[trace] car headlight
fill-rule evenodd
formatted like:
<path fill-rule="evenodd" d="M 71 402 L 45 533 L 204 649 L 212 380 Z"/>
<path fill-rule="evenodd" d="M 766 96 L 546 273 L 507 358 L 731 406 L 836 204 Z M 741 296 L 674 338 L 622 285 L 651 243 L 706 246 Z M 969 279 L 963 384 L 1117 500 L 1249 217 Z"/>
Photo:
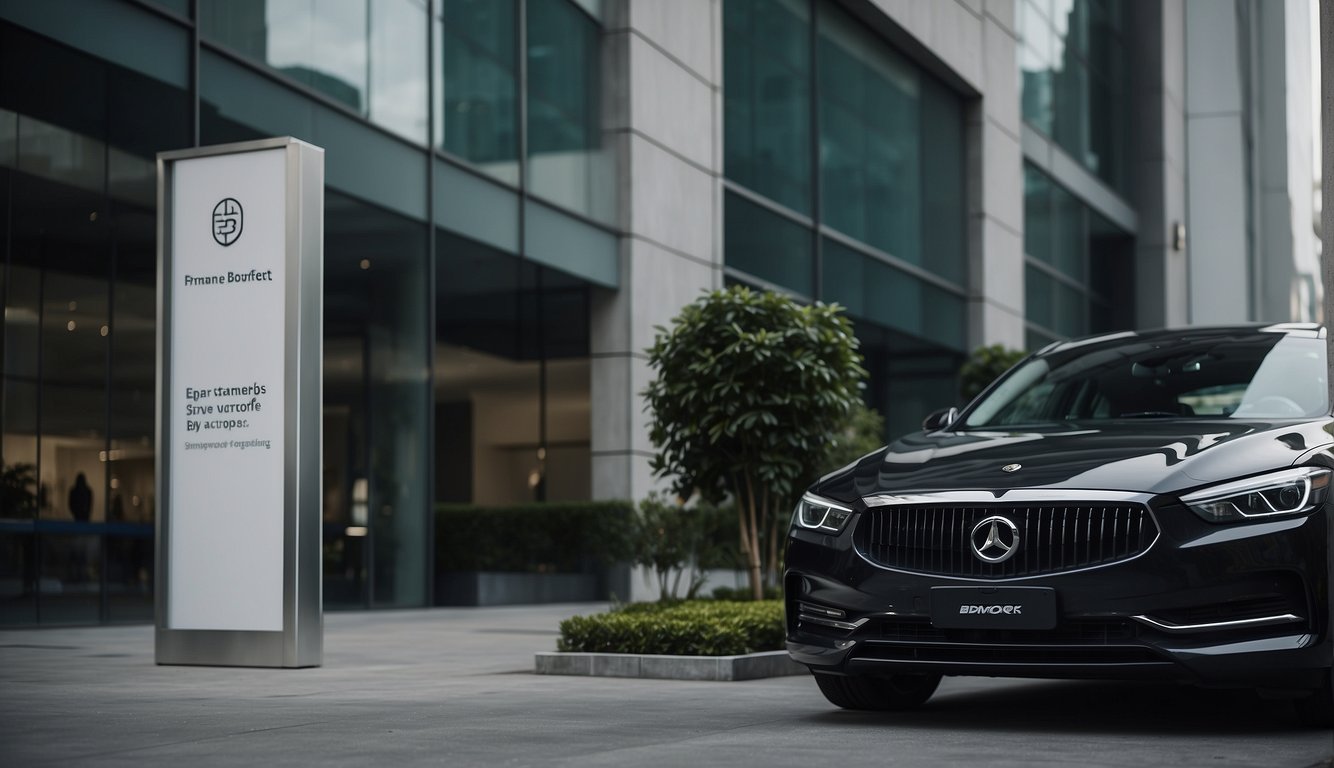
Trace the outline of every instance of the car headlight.
<path fill-rule="evenodd" d="M 1217 523 L 1239 522 L 1246 520 L 1303 514 L 1323 503 L 1330 482 L 1331 470 L 1322 468 L 1302 467 L 1272 473 L 1211 487 L 1182 496 L 1182 501 L 1206 521 Z"/>
<path fill-rule="evenodd" d="M 801 498 L 794 513 L 794 523 L 803 528 L 834 533 L 841 531 L 852 514 L 852 508 L 807 492 Z"/>

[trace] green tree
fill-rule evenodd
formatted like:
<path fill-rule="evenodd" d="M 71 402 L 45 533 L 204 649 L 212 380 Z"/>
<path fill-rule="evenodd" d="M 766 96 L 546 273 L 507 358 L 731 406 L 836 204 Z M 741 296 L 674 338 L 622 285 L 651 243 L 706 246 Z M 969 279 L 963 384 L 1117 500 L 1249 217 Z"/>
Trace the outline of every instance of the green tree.
<path fill-rule="evenodd" d="M 765 571 L 775 577 L 780 539 L 802 483 L 814 475 L 857 403 L 865 373 L 851 326 L 839 307 L 821 304 L 805 306 L 778 294 L 738 287 L 708 293 L 682 310 L 669 329 L 660 327 L 648 355 L 656 377 L 645 391 L 651 441 L 658 450 L 651 463 L 656 474 L 671 479 L 674 492 L 685 499 L 697 491 L 705 500 L 718 503 L 730 494 L 737 506 L 740 544 L 755 599 L 762 598 Z"/>
<path fill-rule="evenodd" d="M 1025 352 L 996 344 L 975 349 L 960 370 L 960 393 L 963 398 L 961 406 L 971 401 L 1001 375 L 1025 357 Z"/>

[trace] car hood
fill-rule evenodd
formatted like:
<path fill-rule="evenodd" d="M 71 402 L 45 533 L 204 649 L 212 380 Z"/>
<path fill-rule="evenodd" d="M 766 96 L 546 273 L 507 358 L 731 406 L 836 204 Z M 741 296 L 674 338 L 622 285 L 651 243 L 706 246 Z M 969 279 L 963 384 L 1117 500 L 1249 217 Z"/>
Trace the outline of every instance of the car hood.
<path fill-rule="evenodd" d="M 999 494 L 1014 488 L 1109 490 L 1156 494 L 1173 493 L 1250 474 L 1292 466 L 1317 450 L 1334 444 L 1334 422 L 1329 420 L 1267 422 L 1224 419 L 1175 419 L 1048 427 L 1030 430 L 915 433 L 821 480 L 815 490 L 822 495 L 849 502 L 874 493 L 920 493 L 959 490 L 981 490 Z"/>

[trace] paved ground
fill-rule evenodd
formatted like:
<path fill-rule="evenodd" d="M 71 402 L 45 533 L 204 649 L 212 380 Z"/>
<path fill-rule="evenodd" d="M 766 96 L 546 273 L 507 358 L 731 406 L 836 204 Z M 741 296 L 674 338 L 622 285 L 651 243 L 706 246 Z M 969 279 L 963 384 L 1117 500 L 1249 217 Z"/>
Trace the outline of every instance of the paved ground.
<path fill-rule="evenodd" d="M 154 666 L 150 626 L 0 631 L 0 766 L 57 765 L 355 765 L 379 764 L 636 766 L 728 765 L 1057 766 L 1324 766 L 1334 752 L 1334 735 L 1292 727 L 1286 706 L 1241 694 L 1139 684 L 948 679 L 926 709 L 910 715 L 874 715 L 839 711 L 826 704 L 810 679 L 802 677 L 735 683 L 715 683 L 554 677 L 531 675 L 534 651 L 553 649 L 558 619 L 597 605 L 329 614 L 326 618 L 325 666 L 302 671 Z"/>

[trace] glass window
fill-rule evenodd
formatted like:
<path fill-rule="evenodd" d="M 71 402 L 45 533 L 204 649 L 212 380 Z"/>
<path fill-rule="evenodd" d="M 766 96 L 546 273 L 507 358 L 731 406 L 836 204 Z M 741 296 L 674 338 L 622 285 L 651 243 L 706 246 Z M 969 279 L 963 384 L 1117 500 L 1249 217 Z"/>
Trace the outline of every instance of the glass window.
<path fill-rule="evenodd" d="M 371 0 L 369 7 L 368 118 L 374 123 L 421 144 L 427 144 L 428 73 L 426 0 Z"/>
<path fill-rule="evenodd" d="M 788 288 L 803 296 L 813 296 L 814 263 L 810 229 L 735 194 L 727 193 L 724 202 L 724 237 L 726 244 L 728 266 L 748 273 L 762 280 Z"/>
<path fill-rule="evenodd" d="M 610 221 L 616 211 L 609 150 L 603 146 L 601 119 L 601 29 L 591 17 L 568 0 L 527 0 L 527 125 L 528 187 L 533 194 L 600 221 Z"/>
<path fill-rule="evenodd" d="M 841 304 L 854 316 L 958 350 L 965 347 L 964 308 L 962 296 L 931 284 L 826 237 L 822 242 L 822 261 L 823 300 Z"/>
<path fill-rule="evenodd" d="M 823 218 L 827 225 L 911 263 L 922 264 L 922 214 L 923 184 L 921 79 L 916 69 L 892 51 L 879 38 L 832 4 L 820 4 L 819 74 L 820 78 L 820 172 Z"/>
<path fill-rule="evenodd" d="M 803 0 L 728 0 L 723 5 L 725 36 L 724 47 L 724 164 L 726 177 L 801 214 L 811 212 L 811 65 L 809 5 Z"/>
<path fill-rule="evenodd" d="M 204 38 L 267 65 L 395 133 L 421 143 L 426 143 L 427 79 L 427 21 L 425 0 L 267 0 L 263 3 L 245 3 L 222 0 L 198 0 L 198 25 Z"/>
<path fill-rule="evenodd" d="M 428 543 L 427 390 L 428 373 L 426 231 L 421 224 L 327 190 L 325 217 L 325 522 L 326 584 L 332 571 L 340 582 L 329 589 L 329 600 L 381 606 L 411 606 L 425 603 Z"/>
<path fill-rule="evenodd" d="M 1052 216 L 1051 220 L 1052 254 L 1052 264 L 1060 271 L 1079 283 L 1086 282 L 1086 253 L 1088 236 L 1085 215 L 1086 207 L 1072 194 L 1059 184 L 1051 183 Z"/>
<path fill-rule="evenodd" d="M 175 13 L 183 18 L 189 18 L 189 0 L 151 0 L 149 1 Z"/>
<path fill-rule="evenodd" d="M 22 594 L 0 611 L 0 621 L 56 623 L 143 620 L 152 616 L 156 246 L 156 152 L 188 145 L 188 96 L 166 82 L 95 58 L 0 23 L 0 238 L 5 272 L 4 375 L 0 390 L 0 460 L 3 482 L 0 518 L 36 522 L 38 527 L 6 532 L 3 557 L 17 558 L 5 574 Z M 35 66 L 50 75 L 37 88 L 30 74 Z"/>
<path fill-rule="evenodd" d="M 1024 242 L 1028 264 L 1026 268 L 1026 315 L 1031 330 L 1040 332 L 1042 343 L 1054 339 L 1133 326 L 1134 265 L 1133 238 L 1096 212 L 1031 164 L 1025 164 Z"/>
<path fill-rule="evenodd" d="M 1128 3 L 1097 0 L 1057 0 L 1053 3 L 1024 0 L 1019 6 L 1021 101 L 1024 120 L 1051 138 L 1074 159 L 1124 195 L 1128 190 L 1127 138 L 1131 115 L 1122 102 L 1129 89 L 1129 71 L 1124 34 Z"/>
<path fill-rule="evenodd" d="M 156 217 L 153 204 L 114 202 L 117 225 L 117 245 L 115 253 L 111 319 L 108 334 L 111 368 L 109 401 L 107 519 L 111 525 L 106 541 L 108 621 L 151 621 L 153 616 L 153 599 L 155 495 L 154 433 L 156 413 L 155 390 L 156 350 Z"/>
<path fill-rule="evenodd" d="M 958 96 L 933 80 L 924 78 L 922 90 L 922 240 L 921 266 L 952 283 L 962 286 L 967 282 L 967 230 L 964 157 L 965 152 L 963 103 Z"/>
<path fill-rule="evenodd" d="M 577 278 L 515 258 L 481 244 L 442 231 L 436 236 L 438 257 L 436 372 L 437 448 L 436 501 L 496 505 L 541 501 L 587 500 L 591 495 L 591 422 L 588 285 Z"/>
<path fill-rule="evenodd" d="M 1026 256 L 1048 264 L 1053 263 L 1052 246 L 1052 235 L 1053 227 L 1052 216 L 1051 183 L 1046 175 L 1031 165 L 1024 164 L 1024 245 Z"/>
<path fill-rule="evenodd" d="M 438 147 L 514 185 L 519 182 L 518 151 L 517 0 L 444 0 L 439 4 L 438 29 L 440 67 L 442 72 L 435 142 Z"/>
<path fill-rule="evenodd" d="M 869 374 L 865 393 L 867 404 L 884 416 L 886 424 L 885 440 L 892 440 L 909 433 L 919 431 L 921 422 L 929 413 L 940 408 L 957 404 L 958 380 L 957 376 L 962 360 L 961 353 L 858 319 L 854 319 L 854 331 L 860 342 L 860 351 Z"/>

